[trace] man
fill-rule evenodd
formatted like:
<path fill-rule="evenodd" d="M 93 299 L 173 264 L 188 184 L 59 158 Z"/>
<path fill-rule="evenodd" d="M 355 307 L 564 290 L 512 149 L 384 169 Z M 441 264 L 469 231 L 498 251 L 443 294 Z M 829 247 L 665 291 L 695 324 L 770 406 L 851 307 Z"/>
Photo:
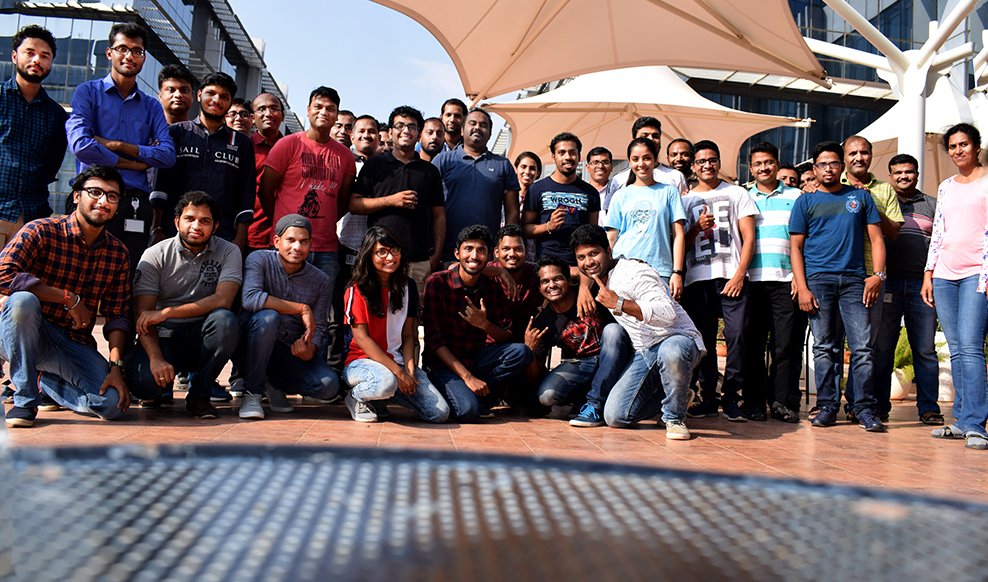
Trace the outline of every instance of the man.
<path fill-rule="evenodd" d="M 441 121 L 436 117 L 425 119 L 420 137 L 420 141 L 418 149 L 420 158 L 424 161 L 431 162 L 443 149 L 445 145 L 445 132 Z"/>
<path fill-rule="evenodd" d="M 686 180 L 688 187 L 696 186 L 697 180 L 696 175 L 692 168 L 695 156 L 693 144 L 690 141 L 683 138 L 678 138 L 671 141 L 668 145 L 666 151 L 667 159 L 671 167 L 679 171 L 683 175 Z"/>
<path fill-rule="evenodd" d="M 452 98 L 445 101 L 441 108 L 441 119 L 444 129 L 444 142 L 443 151 L 448 151 L 457 147 L 463 140 L 462 130 L 464 121 L 467 114 L 467 106 L 460 100 L 456 98 Z"/>
<path fill-rule="evenodd" d="M 916 386 L 918 415 L 922 423 L 942 426 L 944 420 L 937 402 L 939 369 L 934 340 L 937 325 L 936 310 L 924 303 L 920 294 L 925 267 L 925 262 L 931 238 L 936 199 L 926 195 L 917 189 L 919 175 L 917 159 L 907 154 L 899 154 L 889 161 L 889 172 L 892 186 L 897 196 L 904 222 L 897 238 L 885 237 L 887 274 L 884 301 L 874 356 L 874 388 L 879 414 L 889 412 L 891 408 L 889 399 L 896 347 L 900 334 L 901 324 L 904 320 L 912 355 Z"/>
<path fill-rule="evenodd" d="M 748 272 L 751 290 L 749 297 L 749 323 L 746 340 L 747 356 L 743 390 L 744 412 L 749 420 L 766 421 L 765 406 L 770 403 L 772 417 L 790 423 L 799 422 L 801 355 L 807 318 L 794 299 L 788 227 L 793 206 L 801 193 L 798 189 L 788 187 L 779 178 L 778 148 L 763 141 L 751 147 L 749 154 L 749 168 L 756 182 L 748 191 L 760 213 L 755 218 L 756 247 Z M 766 343 L 771 347 L 771 367 L 766 376 L 765 363 Z"/>
<path fill-rule="evenodd" d="M 284 107 L 279 97 L 269 93 L 260 93 L 252 103 L 254 117 L 253 121 L 255 129 L 252 139 L 255 161 L 256 187 L 259 192 L 260 185 L 268 155 L 275 144 L 283 135 L 280 128 L 284 120 Z M 254 203 L 254 218 L 248 229 L 248 242 L 247 255 L 256 250 L 270 248 L 272 240 L 272 221 L 264 212 L 258 195 Z"/>
<path fill-rule="evenodd" d="M 121 202 L 124 182 L 118 170 L 94 164 L 75 177 L 73 196 L 75 210 L 69 215 L 32 221 L 15 234 L 0 256 L 0 357 L 10 362 L 10 376 L 15 390 L 12 408 L 6 412 L 6 427 L 33 427 L 42 390 L 63 407 L 105 419 L 117 418 L 129 409 L 130 395 L 123 376 L 123 355 L 132 326 L 129 318 L 131 289 L 127 248 L 104 229 Z M 107 318 L 102 330 L 109 345 L 109 363 L 98 353 L 92 333 L 98 312 Z"/>
<path fill-rule="evenodd" d="M 158 78 L 159 91 L 158 98 L 162 106 L 166 122 L 170 125 L 181 122 L 188 121 L 188 114 L 194 101 L 192 95 L 198 82 L 190 71 L 182 65 L 173 64 L 163 67 L 159 73 Z"/>
<path fill-rule="evenodd" d="M 481 274 L 488 262 L 488 250 L 492 243 L 490 231 L 483 225 L 473 225 L 462 230 L 457 237 L 455 255 L 458 262 L 454 267 L 431 274 L 427 282 L 424 303 L 425 348 L 424 362 L 435 385 L 449 402 L 452 416 L 459 422 L 467 423 L 492 416 L 489 410 L 498 400 L 508 382 L 526 369 L 533 359 L 532 351 L 524 344 L 511 342 L 511 321 L 498 283 Z"/>
<path fill-rule="evenodd" d="M 610 177 L 613 167 L 613 159 L 611 151 L 601 146 L 596 146 L 588 152 L 585 166 L 588 176 L 588 184 L 595 188 L 601 201 L 601 209 L 598 214 L 598 223 L 604 226 L 611 199 L 617 190 L 617 184 L 611 182 Z"/>
<path fill-rule="evenodd" d="M 218 229 L 216 218 L 220 211 L 218 204 L 204 191 L 191 191 L 181 196 L 176 206 L 174 221 L 178 235 L 146 249 L 139 263 L 134 286 L 134 309 L 137 320 L 138 341 L 128 362 L 128 374 L 135 395 L 142 400 L 156 401 L 170 388 L 177 372 L 189 372 L 189 390 L 186 399 L 186 410 L 199 419 L 215 419 L 218 413 L 210 401 L 210 393 L 221 370 L 236 349 L 240 331 L 236 317 L 230 309 L 242 282 L 241 251 L 233 244 L 215 235 Z"/>
<path fill-rule="evenodd" d="M 502 211 L 505 224 L 518 224 L 520 216 L 519 182 L 514 168 L 508 160 L 489 151 L 486 146 L 491 136 L 492 120 L 486 111 L 475 109 L 466 116 L 464 141 L 449 151 L 441 152 L 433 161 L 442 174 L 446 207 L 447 228 L 442 261 L 453 261 L 458 233 L 468 226 L 477 223 L 485 225 L 489 232 L 496 232 L 502 223 Z M 450 123 L 446 122 L 446 138 L 448 144 Z"/>
<path fill-rule="evenodd" d="M 388 124 L 394 149 L 364 163 L 354 185 L 349 207 L 350 213 L 367 216 L 367 226 L 381 225 L 391 228 L 403 243 L 403 260 L 409 263 L 409 274 L 418 288 L 420 303 L 423 297 L 427 277 L 439 267 L 445 235 L 445 217 L 442 178 L 435 166 L 420 159 L 415 149 L 424 120 L 420 111 L 408 106 L 401 106 L 391 112 Z"/>
<path fill-rule="evenodd" d="M 338 291 L 338 300 L 334 299 L 334 304 L 342 309 L 343 289 L 349 280 L 350 268 L 354 263 L 356 255 L 368 226 L 366 215 L 350 213 L 345 206 L 337 231 L 341 247 L 339 261 L 340 267 L 339 276 L 342 286 Z M 379 124 L 375 117 L 365 114 L 357 118 L 354 125 L 353 135 L 355 168 L 358 174 L 367 161 L 378 156 L 380 151 L 380 141 Z M 336 326 L 331 326 L 331 336 L 335 333 Z"/>
<path fill-rule="evenodd" d="M 875 302 L 885 277 L 885 249 L 880 225 L 882 220 L 868 191 L 842 184 L 840 180 L 845 155 L 842 146 L 833 142 L 822 142 L 813 149 L 814 170 L 820 185 L 818 191 L 801 194 L 793 208 L 789 225 L 792 267 L 800 308 L 807 313 L 814 340 L 813 348 L 819 413 L 811 422 L 813 426 L 825 427 L 835 424 L 839 406 L 834 364 L 841 355 L 842 344 L 837 333 L 838 320 L 843 322 L 851 352 L 851 373 L 856 379 L 854 413 L 861 426 L 871 432 L 884 432 L 884 426 L 875 413 L 870 318 L 867 308 Z M 865 273 L 863 243 L 865 228 L 872 245 L 875 272 L 869 276 Z"/>
<path fill-rule="evenodd" d="M 72 103 L 72 112 L 66 124 L 69 148 L 75 157 L 78 172 L 93 164 L 108 165 L 120 170 L 127 189 L 118 210 L 105 228 L 128 248 L 132 275 L 143 252 L 147 247 L 151 236 L 153 213 L 149 198 L 150 189 L 145 170 L 149 167 L 169 168 L 176 162 L 176 149 L 160 102 L 137 88 L 137 76 L 145 63 L 147 32 L 135 23 L 118 24 L 111 26 L 106 56 L 111 64 L 110 73 L 104 78 L 85 82 L 76 87 Z"/>
<path fill-rule="evenodd" d="M 4 153 L 4 163 L 0 165 L 0 247 L 6 244 L 25 223 L 52 215 L 52 209 L 48 203 L 49 196 L 48 185 L 56 180 L 66 148 L 65 124 L 67 115 L 62 107 L 48 96 L 41 83 L 50 74 L 56 51 L 55 38 L 48 30 L 36 25 L 29 25 L 19 30 L 13 39 L 12 59 L 16 75 L 0 85 L 0 148 Z"/>
<path fill-rule="evenodd" d="M 378 155 L 384 154 L 392 149 L 393 145 L 390 134 L 390 128 L 384 125 L 379 122 L 379 139 Z"/>
<path fill-rule="evenodd" d="M 604 405 L 611 388 L 620 378 L 632 349 L 629 336 L 620 325 L 616 324 L 609 310 L 599 303 L 582 318 L 577 313 L 577 292 L 572 288 L 569 265 L 557 257 L 546 256 L 541 258 L 536 266 L 540 295 L 548 304 L 535 318 L 526 324 L 525 341 L 536 356 L 526 371 L 527 380 L 538 386 L 537 394 L 541 405 L 548 407 L 565 404 L 584 402 L 577 416 L 570 420 L 570 425 L 577 427 L 596 427 L 604 424 Z M 559 347 L 562 351 L 561 363 L 549 372 L 545 365 L 552 347 Z"/>
<path fill-rule="evenodd" d="M 799 189 L 799 174 L 795 166 L 789 163 L 780 163 L 777 175 L 778 179 L 786 186 L 792 188 Z"/>
<path fill-rule="evenodd" d="M 225 116 L 225 121 L 227 126 L 248 136 L 250 136 L 253 129 L 253 113 L 250 102 L 241 98 L 235 98 L 232 102 L 230 108 Z"/>
<path fill-rule="evenodd" d="M 819 182 L 814 171 L 812 163 L 807 162 L 797 166 L 797 172 L 800 177 L 799 188 L 804 192 L 815 192 L 819 186 Z"/>
<path fill-rule="evenodd" d="M 250 137 L 225 125 L 225 117 L 231 106 L 238 87 L 229 75 L 221 72 L 211 74 L 204 79 L 197 95 L 201 113 L 195 120 L 177 123 L 169 127 L 169 133 L 176 146 L 177 160 L 174 166 L 157 172 L 151 202 L 155 209 L 152 236 L 153 244 L 176 234 L 174 221 L 165 218 L 175 215 L 177 201 L 186 193 L 195 190 L 205 191 L 217 203 L 218 211 L 214 216 L 217 237 L 234 243 L 242 251 L 246 247 L 248 227 L 253 220 L 253 209 L 256 191 L 256 177 L 253 145 Z"/>
<path fill-rule="evenodd" d="M 352 145 L 352 137 L 356 118 L 352 111 L 346 110 L 341 110 L 338 115 L 337 119 L 330 132 L 331 137 L 349 149 Z"/>
<path fill-rule="evenodd" d="M 689 440 L 690 434 L 684 422 L 692 395 L 689 385 L 693 370 L 705 351 L 701 336 L 681 306 L 673 300 L 666 285 L 654 269 L 642 263 L 624 259 L 613 260 L 605 231 L 597 225 L 590 224 L 579 227 L 570 240 L 580 269 L 598 284 L 597 302 L 609 309 L 630 338 L 634 353 L 625 370 L 611 390 L 604 405 L 603 418 L 609 427 L 626 428 L 661 413 L 661 422 L 665 424 L 667 440 Z"/>
<path fill-rule="evenodd" d="M 657 150 L 661 152 L 661 122 L 653 117 L 640 117 L 634 123 L 632 129 L 632 139 L 644 137 L 651 139 L 655 142 Z M 657 164 L 653 172 L 654 179 L 660 183 L 671 185 L 684 195 L 688 190 L 686 180 L 682 172 L 663 164 Z M 618 189 L 628 183 L 631 171 L 630 167 L 611 178 Z"/>
<path fill-rule="evenodd" d="M 689 411 L 691 417 L 716 416 L 720 407 L 724 417 L 733 422 L 745 422 L 746 418 L 739 407 L 739 392 L 744 382 L 745 330 L 748 324 L 748 308 L 749 286 L 746 274 L 755 250 L 755 217 L 760 213 L 746 190 L 719 179 L 721 165 L 719 148 L 713 141 L 703 140 L 695 144 L 695 159 L 693 167 L 699 183 L 682 199 L 687 218 L 686 247 L 687 272 L 682 302 L 702 336 L 704 346 L 715 346 L 718 329 L 718 314 L 723 318 L 727 353 L 719 404 L 717 394 L 718 370 L 716 350 L 710 349 L 699 363 L 698 372 L 701 402 L 692 404 Z"/>
<path fill-rule="evenodd" d="M 525 340 L 526 327 L 531 317 L 535 316 L 544 303 L 540 290 L 538 276 L 534 265 L 526 261 L 526 241 L 520 225 L 508 224 L 499 229 L 495 238 L 494 259 L 484 271 L 484 275 L 496 277 L 501 285 L 511 321 L 512 342 L 522 344 Z"/>
<path fill-rule="evenodd" d="M 275 229 L 274 249 L 254 253 L 246 260 L 243 291 L 243 310 L 239 319 L 243 334 L 235 358 L 238 368 L 245 371 L 245 391 L 238 417 L 245 419 L 263 419 L 262 396 L 269 378 L 280 393 L 300 394 L 322 400 L 333 399 L 339 388 L 339 378 L 324 360 L 315 356 L 326 340 L 326 319 L 315 315 L 326 313 L 332 296 L 332 286 L 327 275 L 306 261 L 311 243 L 311 223 L 305 218 L 295 213 L 281 217 Z M 278 395 L 269 394 L 270 406 L 276 411 Z"/>

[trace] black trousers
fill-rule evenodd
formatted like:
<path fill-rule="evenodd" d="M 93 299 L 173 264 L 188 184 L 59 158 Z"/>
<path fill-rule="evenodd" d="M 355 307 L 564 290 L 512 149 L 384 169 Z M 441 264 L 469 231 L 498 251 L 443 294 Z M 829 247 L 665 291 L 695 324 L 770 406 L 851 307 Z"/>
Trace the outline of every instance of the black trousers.
<path fill-rule="evenodd" d="M 807 315 L 799 309 L 798 303 L 791 298 L 791 282 L 750 282 L 751 292 L 749 298 L 749 323 L 747 327 L 745 377 L 742 393 L 745 407 L 759 407 L 778 402 L 795 411 L 799 411 L 801 394 L 799 383 L 802 364 L 801 357 L 807 322 Z M 766 347 L 771 354 L 771 363 L 767 373 L 765 363 Z"/>
<path fill-rule="evenodd" d="M 744 381 L 745 341 L 744 330 L 748 323 L 748 301 L 751 285 L 746 279 L 739 297 L 733 298 L 721 294 L 726 284 L 727 278 L 693 282 L 683 290 L 682 305 L 701 334 L 707 353 L 701 360 L 694 374 L 694 381 L 698 382 L 701 399 L 705 401 L 716 400 L 718 372 L 716 342 L 718 327 L 718 318 L 724 318 L 724 335 L 727 349 L 724 378 L 721 389 L 722 397 L 726 400 L 737 402 Z"/>

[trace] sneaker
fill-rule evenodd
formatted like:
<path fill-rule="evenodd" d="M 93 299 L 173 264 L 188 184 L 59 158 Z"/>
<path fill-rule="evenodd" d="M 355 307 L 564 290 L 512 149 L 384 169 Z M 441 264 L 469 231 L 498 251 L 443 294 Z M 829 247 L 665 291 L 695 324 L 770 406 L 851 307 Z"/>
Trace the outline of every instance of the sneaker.
<path fill-rule="evenodd" d="M 170 405 L 174 404 L 174 395 L 173 391 L 169 390 L 163 393 L 160 397 L 160 403 L 163 405 Z"/>
<path fill-rule="evenodd" d="M 329 399 L 321 399 L 316 397 L 310 396 L 302 396 L 301 399 L 303 403 L 329 404 L 333 404 L 341 401 L 342 397 L 338 394 Z"/>
<path fill-rule="evenodd" d="M 255 394 L 245 393 L 242 398 L 242 402 L 239 413 L 239 417 L 242 419 L 264 419 L 264 412 L 261 403 L 261 394 Z"/>
<path fill-rule="evenodd" d="M 211 403 L 209 398 L 186 398 L 186 407 L 187 411 L 197 418 L 202 419 L 216 419 L 218 414 L 216 409 Z"/>
<path fill-rule="evenodd" d="M 189 387 L 189 380 L 188 373 L 184 372 L 180 372 L 176 374 L 174 386 L 174 390 L 184 391 L 188 391 Z"/>
<path fill-rule="evenodd" d="M 214 382 L 211 389 L 209 400 L 212 402 L 227 402 L 232 401 L 233 398 L 230 393 L 221 387 L 218 383 Z"/>
<path fill-rule="evenodd" d="M 867 431 L 872 432 L 885 432 L 885 427 L 876 415 L 869 410 L 864 410 L 858 417 L 860 426 Z"/>
<path fill-rule="evenodd" d="M 598 409 L 589 403 L 585 403 L 582 407 L 578 415 L 569 421 L 570 426 L 577 427 L 595 427 L 604 425 L 605 423 L 602 417 L 602 411 Z"/>
<path fill-rule="evenodd" d="M 966 441 L 965 448 L 976 450 L 988 450 L 988 439 L 985 435 L 973 432 L 970 432 L 964 436 Z"/>
<path fill-rule="evenodd" d="M 391 414 L 387 407 L 388 400 L 378 400 L 380 401 L 370 402 L 368 404 L 375 413 L 379 421 L 383 421 L 389 419 L 391 416 Z"/>
<path fill-rule="evenodd" d="M 15 406 L 6 412 L 5 418 L 7 427 L 16 428 L 28 428 L 33 427 L 37 412 L 37 408 L 24 408 Z"/>
<path fill-rule="evenodd" d="M 716 417 L 718 414 L 719 403 L 716 397 L 715 397 L 708 401 L 702 400 L 694 403 L 688 407 L 687 412 L 688 416 L 692 418 L 712 417 Z"/>
<path fill-rule="evenodd" d="M 63 407 L 46 393 L 41 390 L 41 403 L 38 407 L 38 411 L 51 412 L 55 412 L 63 410 Z"/>
<path fill-rule="evenodd" d="M 732 422 L 748 422 L 744 414 L 741 410 L 736 401 L 730 400 L 723 400 L 721 404 L 722 410 L 722 417 Z"/>
<path fill-rule="evenodd" d="M 666 430 L 666 438 L 672 440 L 688 440 L 691 438 L 691 434 L 685 424 L 682 420 L 671 420 L 665 422 Z"/>
<path fill-rule="evenodd" d="M 13 404 L 14 391 L 10 384 L 9 380 L 4 382 L 2 390 L 2 404 Z"/>
<path fill-rule="evenodd" d="M 377 422 L 378 416 L 368 404 L 357 400 L 352 396 L 352 392 L 348 392 L 344 398 L 344 402 L 348 409 L 353 420 L 359 422 L 371 423 Z"/>
<path fill-rule="evenodd" d="M 829 407 L 822 407 L 815 417 L 810 421 L 812 426 L 817 427 L 822 427 L 833 426 L 836 422 L 838 411 L 838 409 Z"/>
<path fill-rule="evenodd" d="M 143 400 L 139 400 L 139 407 L 143 409 L 155 409 L 160 408 L 162 402 L 162 398 L 163 397 L 159 396 L 153 399 Z"/>
<path fill-rule="evenodd" d="M 230 387 L 229 392 L 231 396 L 235 398 L 239 398 L 244 396 L 245 387 L 245 383 L 243 378 L 237 378 L 230 382 Z"/>
<path fill-rule="evenodd" d="M 276 389 L 269 384 L 266 384 L 266 395 L 268 399 L 269 407 L 272 411 L 282 413 L 291 413 L 295 411 L 294 407 L 288 399 L 285 393 L 280 390 Z"/>
<path fill-rule="evenodd" d="M 488 409 L 483 409 L 479 412 L 478 417 L 480 419 L 493 419 L 495 416 L 492 410 Z"/>

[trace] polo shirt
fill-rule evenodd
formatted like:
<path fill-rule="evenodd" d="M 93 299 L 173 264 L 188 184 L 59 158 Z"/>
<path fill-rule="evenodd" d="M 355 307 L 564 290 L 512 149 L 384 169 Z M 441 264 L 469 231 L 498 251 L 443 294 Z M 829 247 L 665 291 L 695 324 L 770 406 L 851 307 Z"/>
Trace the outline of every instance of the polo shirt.
<path fill-rule="evenodd" d="M 215 293 L 218 284 L 224 282 L 242 283 L 242 265 L 241 252 L 237 246 L 214 235 L 197 256 L 182 244 L 181 238 L 177 235 L 152 246 L 144 252 L 135 272 L 134 283 L 134 295 L 152 295 L 157 297 L 155 310 L 196 302 Z M 166 327 L 203 320 L 205 316 L 191 318 L 169 319 L 157 326 Z"/>
<path fill-rule="evenodd" d="M 748 191 L 760 213 L 755 217 L 756 239 L 755 253 L 749 266 L 748 273 L 749 281 L 789 282 L 792 278 L 792 269 L 790 255 L 789 223 L 794 204 L 801 194 L 800 190 L 786 186 L 780 181 L 772 193 L 764 194 L 755 183 Z"/>
<path fill-rule="evenodd" d="M 878 180 L 873 173 L 868 173 L 868 182 L 862 187 L 870 193 L 879 212 L 891 221 L 902 223 L 903 219 L 897 196 L 889 183 Z M 871 244 L 870 239 L 865 232 L 864 241 L 864 251 L 865 269 L 868 274 L 873 272 Z M 846 169 L 841 175 L 841 184 L 850 185 Z"/>
<path fill-rule="evenodd" d="M 538 214 L 538 224 L 546 224 L 554 212 L 561 207 L 567 210 L 562 224 L 550 233 L 546 233 L 535 239 L 536 247 L 536 256 L 549 255 L 565 260 L 571 266 L 576 266 L 575 254 L 570 247 L 570 237 L 579 226 L 589 223 L 590 214 L 600 211 L 600 199 L 598 190 L 579 178 L 569 184 L 559 183 L 549 176 L 532 184 L 526 195 L 524 210 Z"/>
<path fill-rule="evenodd" d="M 844 185 L 836 194 L 821 190 L 802 194 L 796 201 L 792 209 L 789 228 L 790 235 L 803 233 L 806 237 L 803 248 L 806 278 L 818 273 L 841 274 L 862 277 L 866 277 L 863 248 L 863 242 L 867 225 L 880 223 L 880 217 L 872 197 L 864 190 Z"/>

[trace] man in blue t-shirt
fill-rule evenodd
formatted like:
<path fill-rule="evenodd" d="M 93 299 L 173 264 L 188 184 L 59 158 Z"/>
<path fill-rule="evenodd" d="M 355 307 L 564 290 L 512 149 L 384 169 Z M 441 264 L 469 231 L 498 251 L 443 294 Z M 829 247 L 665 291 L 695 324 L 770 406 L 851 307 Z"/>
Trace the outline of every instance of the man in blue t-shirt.
<path fill-rule="evenodd" d="M 875 301 L 885 279 L 885 247 L 880 226 L 881 219 L 869 192 L 840 184 L 840 177 L 843 167 L 843 148 L 835 142 L 821 142 L 813 150 L 814 174 L 821 184 L 816 192 L 805 193 L 796 200 L 790 217 L 791 263 L 801 309 L 809 314 L 809 321 L 814 338 L 814 360 L 819 412 L 811 422 L 813 426 L 830 426 L 835 424 L 839 406 L 833 364 L 840 355 L 841 347 L 836 332 L 838 318 L 843 321 L 851 353 L 851 372 L 855 377 L 855 393 L 854 412 L 861 426 L 872 433 L 886 430 L 876 415 L 872 376 L 873 360 L 870 344 L 870 319 L 868 308 Z M 866 275 L 864 261 L 864 235 L 866 231 L 871 242 L 874 273 Z"/>

